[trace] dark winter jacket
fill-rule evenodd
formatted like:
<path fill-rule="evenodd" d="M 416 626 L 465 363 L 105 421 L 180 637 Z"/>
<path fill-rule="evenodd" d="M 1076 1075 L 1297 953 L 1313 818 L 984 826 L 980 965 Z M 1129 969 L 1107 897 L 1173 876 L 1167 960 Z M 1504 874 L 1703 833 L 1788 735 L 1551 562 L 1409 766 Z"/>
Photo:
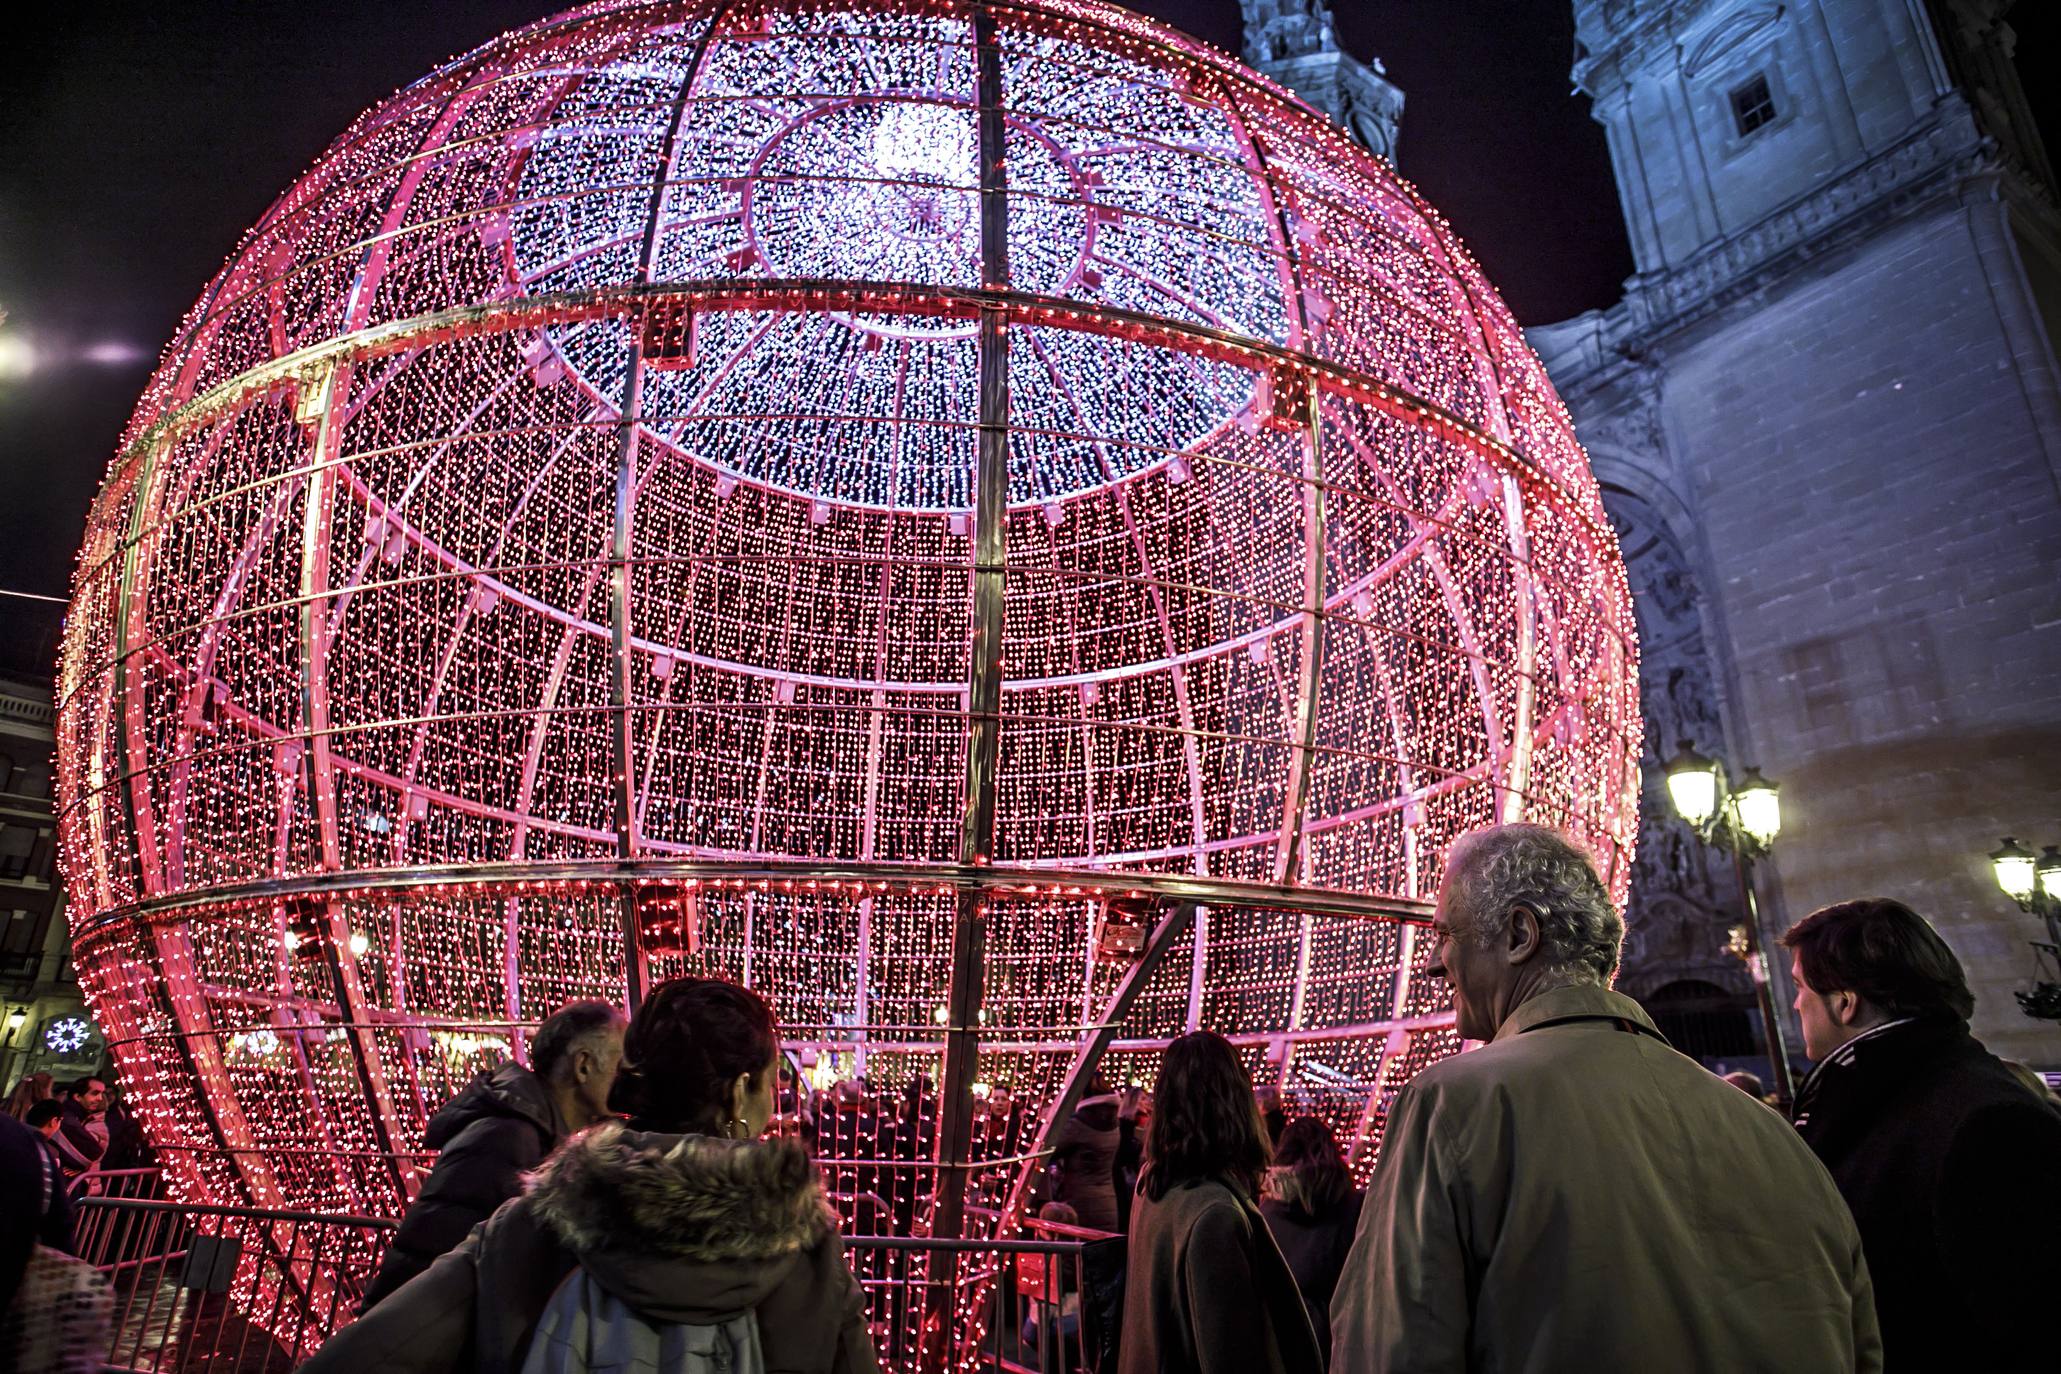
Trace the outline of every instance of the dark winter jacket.
<path fill-rule="evenodd" d="M 1222 1182 L 1200 1181 L 1172 1187 L 1156 1201 L 1142 1188 L 1133 1201 L 1118 1374 L 1319 1374 L 1324 1365 L 1294 1278 L 1255 1205 L 1241 1192 Z"/>
<path fill-rule="evenodd" d="M 422 1190 L 408 1210 L 360 1310 L 366 1312 L 459 1243 L 476 1226 L 521 1191 L 521 1176 L 540 1165 L 562 1137 L 563 1127 L 542 1081 L 521 1065 L 509 1063 L 476 1078 L 430 1120 L 425 1137 L 428 1147 L 441 1152 Z"/>
<path fill-rule="evenodd" d="M 2052 1245 L 2061 1230 L 2061 1113 L 2026 1088 L 1956 1020 L 1905 1020 L 1866 1032 L 1819 1063 L 1799 1092 L 1797 1128 L 1830 1171 L 1855 1218 L 1876 1290 L 1886 1372 L 2058 1368 L 2061 1354 L 2053 1321 Z"/>
<path fill-rule="evenodd" d="M 1086 1102 L 1052 1133 L 1051 1144 L 1056 1175 L 1052 1197 L 1073 1207 L 1081 1226 L 1113 1233 L 1119 1229 L 1119 1216 L 1114 1181 L 1114 1171 L 1119 1143 L 1118 1106 L 1113 1096 Z"/>
<path fill-rule="evenodd" d="M 1346 1258 L 1355 1238 L 1364 1196 L 1355 1190 L 1329 1209 L 1314 1215 L 1300 1206 L 1271 1197 L 1260 1200 L 1259 1209 L 1296 1282 L 1320 1348 L 1328 1363 L 1330 1347 L 1329 1306 Z"/>
<path fill-rule="evenodd" d="M 69 1254 L 73 1249 L 72 1213 L 67 1189 L 54 1151 L 37 1131 L 0 1112 L 0 1216 L 6 1219 L 0 1227 L 0 1312 L 11 1303 L 35 1244 L 41 1244 Z"/>
<path fill-rule="evenodd" d="M 720 1325 L 746 1312 L 755 1313 L 766 1369 L 773 1374 L 878 1374 L 861 1293 L 849 1269 L 811 1160 L 795 1141 L 735 1142 L 706 1137 L 647 1134 L 607 1122 L 570 1139 L 530 1180 L 529 1190 L 385 1302 L 331 1339 L 304 1368 L 305 1374 L 426 1374 L 465 1370 L 489 1374 L 521 1369 L 539 1319 L 560 1284 L 580 1272 L 653 1324 Z"/>
<path fill-rule="evenodd" d="M 1143 1167 L 1144 1143 L 1137 1118 L 1120 1116 L 1118 1123 L 1119 1142 L 1113 1159 L 1112 1180 L 1118 1215 L 1118 1231 L 1128 1234 L 1131 1209 L 1137 1182 Z"/>

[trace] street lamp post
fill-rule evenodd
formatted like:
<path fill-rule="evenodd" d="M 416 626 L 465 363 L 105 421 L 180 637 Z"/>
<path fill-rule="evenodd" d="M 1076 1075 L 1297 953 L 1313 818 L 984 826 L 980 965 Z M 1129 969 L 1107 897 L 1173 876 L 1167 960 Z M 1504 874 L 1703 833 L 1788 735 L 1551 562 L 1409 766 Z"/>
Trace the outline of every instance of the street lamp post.
<path fill-rule="evenodd" d="M 17 1005 L 10 1008 L 5 1021 L 5 1041 L 0 1043 L 0 1075 L 0 1090 L 12 1088 L 11 1074 L 18 1055 L 16 1042 L 18 1034 L 28 1017 L 28 1010 L 25 1006 Z"/>
<path fill-rule="evenodd" d="M 2061 981 L 2050 981 L 2038 976 L 2051 966 L 2061 980 L 2061 848 L 2048 844 L 2037 857 L 2011 837 L 2005 837 L 2002 846 L 1988 856 L 1997 884 L 2024 911 L 2040 916 L 2048 938 L 2031 942 L 2035 952 L 2035 979 L 2032 991 L 2015 994 L 2025 1014 L 2038 1019 L 2061 1020 Z"/>
<path fill-rule="evenodd" d="M 1681 740 L 1677 755 L 1667 764 L 1668 791 L 1675 808 L 1705 842 L 1726 851 L 1731 858 L 1744 914 L 1743 924 L 1733 930 L 1731 947 L 1746 962 L 1755 990 L 1776 1093 L 1785 1113 L 1794 1105 L 1795 1095 L 1782 1018 L 1776 1005 L 1751 869 L 1753 859 L 1768 854 L 1781 826 L 1778 784 L 1764 778 L 1758 769 L 1750 767 L 1734 784 L 1721 761 L 1698 753 L 1691 741 Z"/>

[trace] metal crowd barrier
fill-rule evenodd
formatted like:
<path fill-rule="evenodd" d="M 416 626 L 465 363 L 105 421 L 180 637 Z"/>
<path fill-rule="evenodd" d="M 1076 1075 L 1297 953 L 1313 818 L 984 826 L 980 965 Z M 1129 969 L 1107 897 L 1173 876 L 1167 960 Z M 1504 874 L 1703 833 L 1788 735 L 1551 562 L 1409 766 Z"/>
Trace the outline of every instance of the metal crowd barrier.
<path fill-rule="evenodd" d="M 155 1199 L 87 1195 L 74 1202 L 78 1255 L 107 1276 L 114 1290 L 114 1319 L 107 1366 L 136 1374 L 286 1374 L 350 1318 L 398 1223 L 384 1218 L 188 1204 Z M 953 1240 L 896 1236 L 848 1236 L 845 1249 L 867 1299 L 871 1329 L 885 1370 L 947 1369 L 1005 1374 L 1075 1374 L 1083 1369 L 1078 1311 L 1083 1239 Z"/>
<path fill-rule="evenodd" d="M 158 1198 L 162 1196 L 162 1171 L 157 1166 L 116 1170 L 93 1170 L 72 1179 L 68 1187 L 74 1201 L 89 1197 L 130 1198 Z"/>
<path fill-rule="evenodd" d="M 233 1208 L 147 1199 L 88 1196 L 75 1204 L 75 1239 L 79 1256 L 107 1276 L 115 1294 L 107 1366 L 124 1371 L 272 1374 L 292 1369 L 352 1312 L 397 1223 L 387 1219 L 274 1209 Z"/>

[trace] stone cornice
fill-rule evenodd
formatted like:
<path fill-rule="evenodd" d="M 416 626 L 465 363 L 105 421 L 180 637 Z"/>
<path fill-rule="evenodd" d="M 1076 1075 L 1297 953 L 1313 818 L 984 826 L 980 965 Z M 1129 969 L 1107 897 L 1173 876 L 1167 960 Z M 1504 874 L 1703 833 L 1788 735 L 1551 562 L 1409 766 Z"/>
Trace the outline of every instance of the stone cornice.
<path fill-rule="evenodd" d="M 1629 360 L 1642 359 L 1683 330 L 1768 287 L 1806 261 L 1863 240 L 1927 202 L 1949 195 L 1971 175 L 2000 175 L 1993 145 L 1982 137 L 1964 103 L 1953 98 L 1942 103 L 1936 118 L 1898 145 L 1853 167 L 1837 180 L 1795 200 L 1710 247 L 1680 267 L 1631 279 L 1624 299 L 1597 315 L 1540 328 L 1534 338 L 1565 398 L 1603 386 Z"/>

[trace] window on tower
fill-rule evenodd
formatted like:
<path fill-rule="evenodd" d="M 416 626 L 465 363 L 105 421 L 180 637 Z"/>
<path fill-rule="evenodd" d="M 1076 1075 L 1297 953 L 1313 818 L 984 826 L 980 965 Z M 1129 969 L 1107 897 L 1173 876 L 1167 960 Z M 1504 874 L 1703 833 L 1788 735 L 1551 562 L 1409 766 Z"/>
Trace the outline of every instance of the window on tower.
<path fill-rule="evenodd" d="M 1747 137 L 1775 121 L 1777 113 L 1768 80 L 1764 74 L 1756 74 L 1752 79 L 1732 91 L 1730 95 L 1731 109 L 1739 136 Z"/>

